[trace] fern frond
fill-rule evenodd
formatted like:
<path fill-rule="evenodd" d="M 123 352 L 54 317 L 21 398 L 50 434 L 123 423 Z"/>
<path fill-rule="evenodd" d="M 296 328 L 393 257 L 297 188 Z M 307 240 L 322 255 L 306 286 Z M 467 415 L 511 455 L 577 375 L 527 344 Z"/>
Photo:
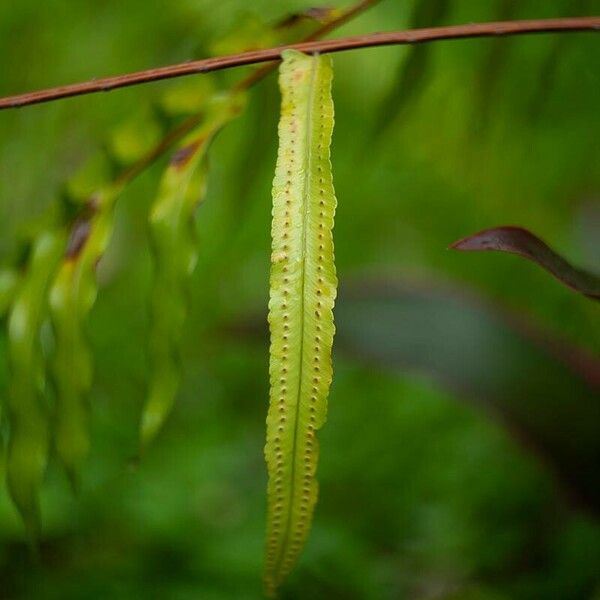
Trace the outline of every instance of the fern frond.
<path fill-rule="evenodd" d="M 337 286 L 332 233 L 336 204 L 331 173 L 330 148 L 333 125 L 333 103 L 331 95 L 332 67 L 329 57 L 307 56 L 296 51 L 284 51 L 280 73 L 282 99 L 277 166 L 273 186 L 273 212 L 269 320 L 271 335 L 270 360 L 270 396 L 265 453 L 269 475 L 265 582 L 266 594 L 273 596 L 297 559 L 309 532 L 318 492 L 318 484 L 315 477 L 318 455 L 316 432 L 326 420 L 327 398 L 332 377 L 331 352 L 334 332 L 333 309 Z"/>
<path fill-rule="evenodd" d="M 55 346 L 51 361 L 51 367 L 56 393 L 54 413 L 54 435 L 57 454 L 64 466 L 74 488 L 77 487 L 79 471 L 89 452 L 90 443 L 88 395 L 92 385 L 93 361 L 85 330 L 89 314 L 95 303 L 98 291 L 96 272 L 97 263 L 106 251 L 114 226 L 114 209 L 117 198 L 122 189 L 120 184 L 108 184 L 88 199 L 86 209 L 73 227 L 62 262 L 52 282 L 49 298 L 50 312 L 55 338 Z"/>
<path fill-rule="evenodd" d="M 48 230 L 38 236 L 32 247 L 28 264 L 8 319 L 8 351 L 10 371 L 8 402 L 8 413 L 10 427 L 6 470 L 8 491 L 24 522 L 30 539 L 34 544 L 38 536 L 40 524 L 39 507 L 39 492 L 47 462 L 49 439 L 47 411 L 41 396 L 45 382 L 44 370 L 40 338 L 40 329 L 46 315 L 48 286 L 64 251 L 65 241 L 64 231 Z"/>
<path fill-rule="evenodd" d="M 188 307 L 188 282 L 196 264 L 198 251 L 195 233 L 195 215 L 198 204 L 203 200 L 206 186 L 206 155 L 212 141 L 224 125 L 241 113 L 245 96 L 241 94 L 227 94 L 214 98 L 202 123 L 183 140 L 173 157 L 162 178 L 157 198 L 150 210 L 150 232 L 155 268 L 152 295 L 152 317 L 150 337 L 151 376 L 148 395 L 142 414 L 140 442 L 142 452 L 157 434 L 172 409 L 179 385 L 180 375 L 179 349 Z"/>

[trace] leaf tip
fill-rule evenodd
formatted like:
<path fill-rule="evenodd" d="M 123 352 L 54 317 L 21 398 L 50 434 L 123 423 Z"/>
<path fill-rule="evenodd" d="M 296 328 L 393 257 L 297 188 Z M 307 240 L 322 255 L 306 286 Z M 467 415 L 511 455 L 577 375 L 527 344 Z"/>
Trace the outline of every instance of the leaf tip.
<path fill-rule="evenodd" d="M 600 278 L 596 274 L 585 271 L 574 266 L 551 248 L 539 237 L 527 229 L 517 226 L 500 226 L 484 230 L 459 240 L 450 245 L 450 249 L 462 251 L 497 251 L 517 255 L 537 264 L 562 283 L 576 291 L 596 301 L 600 298 Z"/>

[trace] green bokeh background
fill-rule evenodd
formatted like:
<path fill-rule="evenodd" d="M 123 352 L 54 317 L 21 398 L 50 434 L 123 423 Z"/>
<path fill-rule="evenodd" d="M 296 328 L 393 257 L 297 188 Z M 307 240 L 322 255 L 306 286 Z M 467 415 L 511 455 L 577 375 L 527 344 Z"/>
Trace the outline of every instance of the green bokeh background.
<path fill-rule="evenodd" d="M 21 525 L 3 489 L 0 493 L 0 598 L 73 599 L 151 598 L 260 599 L 266 477 L 262 454 L 268 393 L 268 346 L 265 337 L 248 335 L 243 326 L 265 312 L 268 297 L 270 189 L 275 159 L 279 95 L 273 75 L 251 91 L 248 111 L 221 134 L 212 149 L 208 199 L 199 212 L 200 260 L 193 279 L 191 308 L 184 349 L 185 376 L 176 410 L 156 444 L 139 465 L 134 462 L 138 421 L 147 379 L 148 294 L 152 270 L 144 215 L 156 190 L 161 164 L 145 172 L 121 198 L 113 241 L 99 268 L 101 291 L 89 325 L 96 361 L 96 378 L 92 396 L 94 445 L 79 497 L 72 497 L 63 470 L 51 463 L 43 496 L 44 530 L 40 565 L 30 563 Z M 511 256 L 447 252 L 450 242 L 485 227 L 510 223 L 529 227 L 578 265 L 600 271 L 600 37 L 588 34 L 442 42 L 431 47 L 371 49 L 335 55 L 333 167 L 339 204 L 335 232 L 337 267 L 341 281 L 358 280 L 364 272 L 399 281 L 440 282 L 484 297 L 532 321 L 545 331 L 593 354 L 600 353 L 599 306 L 559 285 L 538 267 Z M 576 509 L 543 461 L 515 440 L 502 421 L 429 376 L 338 352 L 328 422 L 321 435 L 321 494 L 311 538 L 282 596 L 307 599 L 588 599 L 600 595 L 600 525 L 592 513 Z M 211 44 L 250 11 L 271 22 L 314 2 L 221 0 L 23 0 L 0 3 L 0 95 L 207 56 Z M 22 231 L 56 199 L 62 184 L 98 149 L 110 128 L 146 108 L 172 83 L 166 82 L 0 113 L 0 254 L 9 257 Z M 441 23 L 600 14 L 597 0 L 450 0 Z M 415 0 L 385 0 L 335 35 L 406 28 L 414 22 Z M 244 75 L 240 69 L 215 76 L 223 87 Z M 402 324 L 389 328 L 390 344 L 402 339 Z M 439 0 L 422 1 L 424 15 Z M 7 374 L 2 366 L 0 385 L 5 395 Z M 463 364 L 462 380 L 475 365 Z"/>

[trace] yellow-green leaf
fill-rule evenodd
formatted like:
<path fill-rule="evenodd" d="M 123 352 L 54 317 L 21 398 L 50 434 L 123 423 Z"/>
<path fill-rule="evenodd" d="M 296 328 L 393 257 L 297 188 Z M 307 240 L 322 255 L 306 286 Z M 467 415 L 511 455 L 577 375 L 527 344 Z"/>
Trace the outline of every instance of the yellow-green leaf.
<path fill-rule="evenodd" d="M 316 433 L 326 419 L 328 393 L 332 378 L 331 351 L 334 332 L 333 311 L 337 282 L 334 262 L 332 231 L 336 204 L 331 173 L 330 148 L 333 125 L 333 103 L 331 95 L 332 67 L 329 57 L 307 56 L 295 51 L 284 51 L 279 80 L 282 94 L 277 166 L 273 186 L 272 246 L 269 315 L 271 336 L 270 359 L 270 396 L 265 453 L 269 473 L 265 584 L 267 594 L 274 597 L 278 587 L 294 565 L 309 533 L 318 491 L 316 477 L 318 446 Z"/>
<path fill-rule="evenodd" d="M 8 329 L 8 349 L 10 372 L 8 403 L 9 422 L 10 426 L 7 461 L 7 483 L 9 492 L 24 521 L 29 536 L 32 541 L 37 538 L 40 524 L 39 507 L 39 490 L 46 466 L 48 453 L 48 428 L 47 411 L 41 396 L 44 388 L 44 371 L 40 340 L 40 329 L 46 315 L 48 286 L 64 250 L 65 238 L 63 232 L 54 230 L 43 232 L 36 240 L 32 248 L 26 272 L 9 316 Z"/>
<path fill-rule="evenodd" d="M 97 296 L 96 265 L 105 252 L 113 231 L 115 202 L 122 187 L 116 184 L 106 187 L 88 199 L 87 207 L 72 228 L 64 259 L 52 283 L 50 294 L 50 312 L 55 338 L 55 347 L 52 359 L 52 372 L 56 393 L 54 421 L 54 431 L 56 451 L 75 487 L 78 479 L 78 473 L 89 452 L 88 395 L 92 382 L 92 358 L 85 333 L 86 322 Z"/>
<path fill-rule="evenodd" d="M 197 206 L 203 200 L 206 181 L 206 155 L 211 142 L 222 127 L 240 113 L 244 100 L 242 95 L 234 94 L 215 98 L 207 109 L 207 113 L 201 124 L 183 140 L 173 157 L 161 181 L 158 195 L 150 211 L 150 234 L 155 266 L 151 303 L 152 318 L 150 340 L 151 377 L 147 399 L 142 414 L 140 440 L 142 450 L 147 446 L 159 431 L 172 408 L 179 385 L 180 374 L 179 357 L 179 348 L 188 307 L 187 285 L 196 263 L 198 250 L 195 235 L 195 214 Z"/>

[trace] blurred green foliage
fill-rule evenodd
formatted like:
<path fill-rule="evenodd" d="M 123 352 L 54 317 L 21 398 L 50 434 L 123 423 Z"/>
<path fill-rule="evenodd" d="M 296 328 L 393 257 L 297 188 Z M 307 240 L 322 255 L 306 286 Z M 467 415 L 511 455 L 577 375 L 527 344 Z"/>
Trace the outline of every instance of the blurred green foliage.
<path fill-rule="evenodd" d="M 199 211 L 198 228 L 201 250 L 192 287 L 192 305 L 184 350 L 185 379 L 178 406 L 157 443 L 138 466 L 130 460 L 137 448 L 137 426 L 148 379 L 149 296 L 151 272 L 146 213 L 156 193 L 161 167 L 150 169 L 126 191 L 118 203 L 115 236 L 99 267 L 100 293 L 89 323 L 96 363 L 96 378 L 91 396 L 93 445 L 78 497 L 72 497 L 64 472 L 52 465 L 43 497 L 44 529 L 40 565 L 30 564 L 22 526 L 4 491 L 0 495 L 0 598 L 72 599 L 143 598 L 261 598 L 266 476 L 262 454 L 268 393 L 268 346 L 225 330 L 266 307 L 268 293 L 270 192 L 275 156 L 279 98 L 273 76 L 251 92 L 247 113 L 224 130 L 212 148 L 207 198 Z M 340 281 L 362 271 L 454 281 L 520 313 L 591 353 L 600 353 L 599 307 L 559 285 L 534 265 L 503 255 L 462 255 L 445 251 L 449 243 L 471 232 L 503 223 L 527 226 L 583 267 L 598 271 L 600 236 L 600 48 L 597 35 L 578 35 L 443 42 L 427 49 L 426 71 L 418 74 L 419 92 L 393 110 L 398 84 L 412 85 L 402 66 L 424 48 L 379 48 L 335 56 L 336 126 L 332 159 L 339 203 L 335 233 Z M 596 517 L 574 509 L 545 465 L 515 441 L 502 424 L 423 375 L 392 373 L 341 354 L 336 357 L 328 424 L 323 428 L 320 468 L 321 494 L 311 539 L 284 596 L 290 598 L 585 599 L 599 593 L 600 527 Z M 203 56 L 249 9 L 243 0 L 158 0 L 154 1 L 24 0 L 0 3 L 1 95 Z M 19 234 L 54 201 L 62 183 L 98 152 L 107 131 L 139 109 L 141 119 L 149 101 L 174 84 L 164 83 L 0 113 L 0 252 L 7 261 L 17 250 Z M 598 0 L 523 0 L 517 3 L 451 0 L 443 23 L 493 20 L 509 9 L 511 18 L 557 17 L 599 12 Z M 414 0 L 384 0 L 338 34 L 405 28 L 418 13 Z M 273 22 L 313 2 L 256 0 L 251 10 Z M 0 389 L 6 398 L 6 339 L 0 339 Z M 241 70 L 217 74 L 223 86 L 242 76 Z M 130 141 L 115 141 L 127 154 Z M 520 357 L 502 354 L 502 364 Z"/>

